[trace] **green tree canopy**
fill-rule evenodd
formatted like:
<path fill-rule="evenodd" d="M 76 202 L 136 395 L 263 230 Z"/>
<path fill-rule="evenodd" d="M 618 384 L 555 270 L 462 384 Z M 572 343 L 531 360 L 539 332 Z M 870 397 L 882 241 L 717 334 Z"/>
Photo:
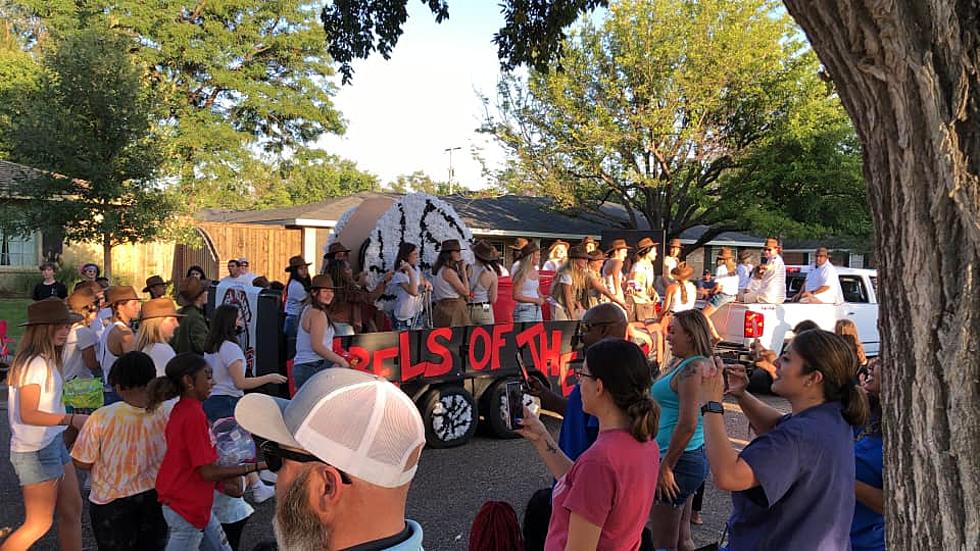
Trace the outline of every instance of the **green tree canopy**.
<path fill-rule="evenodd" d="M 259 151 L 274 157 L 303 150 L 325 133 L 343 133 L 344 125 L 330 98 L 335 90 L 329 79 L 333 74 L 325 46 L 325 34 L 316 21 L 317 4 L 301 0 L 243 0 L 232 2 L 183 2 L 175 0 L 7 0 L 0 11 L 31 48 L 43 48 L 47 41 L 88 26 L 107 26 L 130 38 L 123 51 L 130 51 L 147 71 L 147 78 L 165 107 L 159 121 L 168 136 L 166 153 L 167 171 L 177 175 L 191 206 L 210 206 L 205 202 L 226 196 L 237 187 L 236 178 L 253 167 Z"/>
<path fill-rule="evenodd" d="M 419 170 L 409 174 L 399 175 L 394 181 L 390 182 L 387 187 L 391 191 L 398 193 L 410 193 L 412 192 L 423 193 L 436 196 L 443 196 L 468 191 L 462 186 L 458 185 L 450 186 L 449 182 L 435 180 L 423 171 Z"/>
<path fill-rule="evenodd" d="M 801 43 L 797 27 L 768 0 L 747 0 L 736 3 L 720 0 L 627 0 L 611 3 L 608 16 L 598 25 L 583 20 L 564 45 L 561 70 L 531 71 L 526 80 L 507 74 L 498 87 L 498 117 L 489 119 L 483 130 L 493 133 L 519 164 L 522 185 L 556 198 L 560 205 L 595 209 L 607 201 L 624 206 L 632 226 L 665 230 L 670 237 L 698 224 L 710 225 L 704 241 L 725 230 L 754 228 L 796 233 L 841 229 L 850 222 L 813 211 L 816 206 L 799 204 L 798 198 L 823 193 L 822 186 L 831 179 L 850 198 L 864 193 L 854 136 L 840 103 L 819 75 L 817 58 Z M 793 201 L 796 209 L 784 209 L 783 199 Z"/>
<path fill-rule="evenodd" d="M 176 196 L 160 189 L 157 179 L 162 160 L 155 122 L 158 116 L 152 92 L 144 82 L 144 69 L 134 63 L 126 51 L 130 41 L 116 32 L 89 28 L 60 38 L 56 46 L 47 49 L 36 88 L 29 86 L 23 90 L 24 110 L 10 120 L 11 160 L 50 172 L 51 176 L 16 183 L 13 195 L 26 200 L 26 206 L 12 222 L 25 232 L 48 228 L 63 231 L 67 241 L 94 241 L 103 243 L 107 273 L 111 268 L 111 248 L 119 244 L 153 239 L 166 230 L 178 205 Z"/>

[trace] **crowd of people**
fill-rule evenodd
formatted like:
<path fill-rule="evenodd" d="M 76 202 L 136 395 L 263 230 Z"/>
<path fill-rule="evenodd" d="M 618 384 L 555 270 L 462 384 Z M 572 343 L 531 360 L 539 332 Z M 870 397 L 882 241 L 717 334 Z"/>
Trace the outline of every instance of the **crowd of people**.
<path fill-rule="evenodd" d="M 552 319 L 577 320 L 583 361 L 574 367 L 577 384 L 566 398 L 531 378 L 529 392 L 563 419 L 557 441 L 533 412 L 525 408 L 517 432 L 532 444 L 556 484 L 531 496 L 519 534 L 513 509 L 496 501 L 481 509 L 470 535 L 470 549 L 694 549 L 692 533 L 709 473 L 716 487 L 732 493 L 733 511 L 727 527 L 727 549 L 884 549 L 879 366 L 865 356 L 853 323 L 842 321 L 833 333 L 802 323 L 782 351 L 753 350 L 755 382 L 742 365 L 726 365 L 712 352 L 718 336 L 709 317 L 732 301 L 785 301 L 785 269 L 776 240 L 767 240 L 760 266 L 748 255 L 720 249 L 715 270 L 697 282 L 677 240 L 671 241 L 658 271 L 656 242 L 644 237 L 634 246 L 617 239 L 603 252 L 595 241 L 553 243 L 542 266 L 542 249 L 525 238 L 513 243 L 514 265 L 504 269 L 497 250 L 484 240 L 472 244 L 474 264 L 462 261 L 463 243 L 446 241 L 428 275 L 422 271 L 418 245 L 401 243 L 393 272 L 384 275 L 372 290 L 352 268 L 347 247 L 333 242 L 318 275 L 300 255 L 289 259 L 284 286 L 250 273 L 247 258 L 229 260 L 227 278 L 283 290 L 285 336 L 295 339 L 292 401 L 248 391 L 286 381 L 281 374 L 251 374 L 238 339 L 244 323 L 238 306 L 225 304 L 204 315 L 210 281 L 202 268 L 192 266 L 168 297 L 171 283 L 156 275 L 146 281 L 144 302 L 132 286 L 103 286 L 97 265 L 83 266 L 83 280 L 65 297 L 51 282 L 55 267 L 46 265 L 7 379 L 12 463 L 21 485 L 26 517 L 0 544 L 0 551 L 28 549 L 57 522 L 61 549 L 80 549 L 82 500 L 78 472 L 84 473 L 93 533 L 100 549 L 237 549 L 253 503 L 277 497 L 274 532 L 280 549 L 421 549 L 424 527 L 405 517 L 406 500 L 424 448 L 425 432 L 417 406 L 392 383 L 357 370 L 331 346 L 334 337 L 376 330 L 493 323 L 500 279 L 510 273 L 515 321 L 541 321 L 546 307 Z M 841 299 L 828 252 L 823 248 L 795 301 L 832 303 Z M 252 435 L 259 451 L 251 461 L 222 456 L 213 438 L 214 426 L 235 422 Z M 732 448 L 723 419 L 725 394 L 737 402 L 757 436 L 740 452 Z M 786 398 L 792 411 L 784 415 L 752 395 L 756 387 Z M 384 295 L 391 297 L 392 309 L 380 312 L 374 304 Z M 262 478 L 276 478 L 275 491 Z"/>

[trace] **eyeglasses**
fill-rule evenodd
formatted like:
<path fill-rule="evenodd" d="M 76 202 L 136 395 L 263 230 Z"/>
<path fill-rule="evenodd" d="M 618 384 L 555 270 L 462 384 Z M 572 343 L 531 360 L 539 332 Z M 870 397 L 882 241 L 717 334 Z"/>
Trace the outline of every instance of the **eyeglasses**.
<path fill-rule="evenodd" d="M 269 471 L 275 473 L 279 471 L 282 467 L 284 459 L 302 463 L 311 463 L 316 462 L 330 465 L 317 457 L 309 454 L 294 451 L 282 448 L 278 443 L 271 441 L 267 441 L 259 445 Z M 341 483 L 349 485 L 353 483 L 349 475 L 343 471 L 337 469 L 340 475 Z"/>
<path fill-rule="evenodd" d="M 587 378 L 595 380 L 598 378 L 580 368 L 575 368 L 573 371 L 577 377 L 582 378 Z"/>

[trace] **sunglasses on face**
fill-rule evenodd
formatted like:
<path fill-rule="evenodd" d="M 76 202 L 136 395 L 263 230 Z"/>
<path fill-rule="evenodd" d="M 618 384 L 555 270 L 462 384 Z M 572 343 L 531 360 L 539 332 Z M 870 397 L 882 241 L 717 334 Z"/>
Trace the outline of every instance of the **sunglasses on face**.
<path fill-rule="evenodd" d="M 259 446 L 269 471 L 276 473 L 282 468 L 283 460 L 286 459 L 301 463 L 319 463 L 328 464 L 315 456 L 282 448 L 277 442 L 267 441 Z M 343 471 L 337 469 L 342 483 L 348 485 L 352 484 L 350 476 Z"/>

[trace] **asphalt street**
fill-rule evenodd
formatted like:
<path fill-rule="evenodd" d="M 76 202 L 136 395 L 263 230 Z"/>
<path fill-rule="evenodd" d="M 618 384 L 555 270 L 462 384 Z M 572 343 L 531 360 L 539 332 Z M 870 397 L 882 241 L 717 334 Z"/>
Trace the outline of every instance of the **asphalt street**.
<path fill-rule="evenodd" d="M 478 436 L 466 445 L 448 450 L 425 450 L 410 492 L 407 510 L 408 516 L 423 525 L 425 549 L 432 551 L 467 549 L 470 525 L 481 505 L 489 499 L 510 502 L 522 519 L 525 503 L 535 490 L 549 486 L 551 479 L 532 447 L 522 440 L 500 440 L 488 437 Z M 16 477 L 9 461 L 9 429 L 5 394 L 0 400 L 3 417 L 0 428 L 0 527 L 17 526 L 23 519 L 23 503 Z M 696 544 L 704 545 L 719 538 L 730 510 L 730 499 L 728 495 L 713 488 L 709 478 L 703 511 L 704 525 L 694 529 Z M 275 500 L 255 506 L 256 512 L 249 520 L 243 535 L 241 550 L 247 551 L 260 542 L 273 539 L 272 524 Z M 728 403 L 726 417 L 730 436 L 736 446 L 742 447 L 750 438 L 747 423 L 735 403 Z M 87 504 L 83 516 L 84 550 L 97 549 L 89 527 Z M 58 549 L 54 528 L 34 549 L 49 550 Z M 788 409 L 784 401 L 771 397 L 766 400 L 784 410 Z M 556 420 L 548 419 L 547 425 L 556 432 L 560 423 Z"/>

